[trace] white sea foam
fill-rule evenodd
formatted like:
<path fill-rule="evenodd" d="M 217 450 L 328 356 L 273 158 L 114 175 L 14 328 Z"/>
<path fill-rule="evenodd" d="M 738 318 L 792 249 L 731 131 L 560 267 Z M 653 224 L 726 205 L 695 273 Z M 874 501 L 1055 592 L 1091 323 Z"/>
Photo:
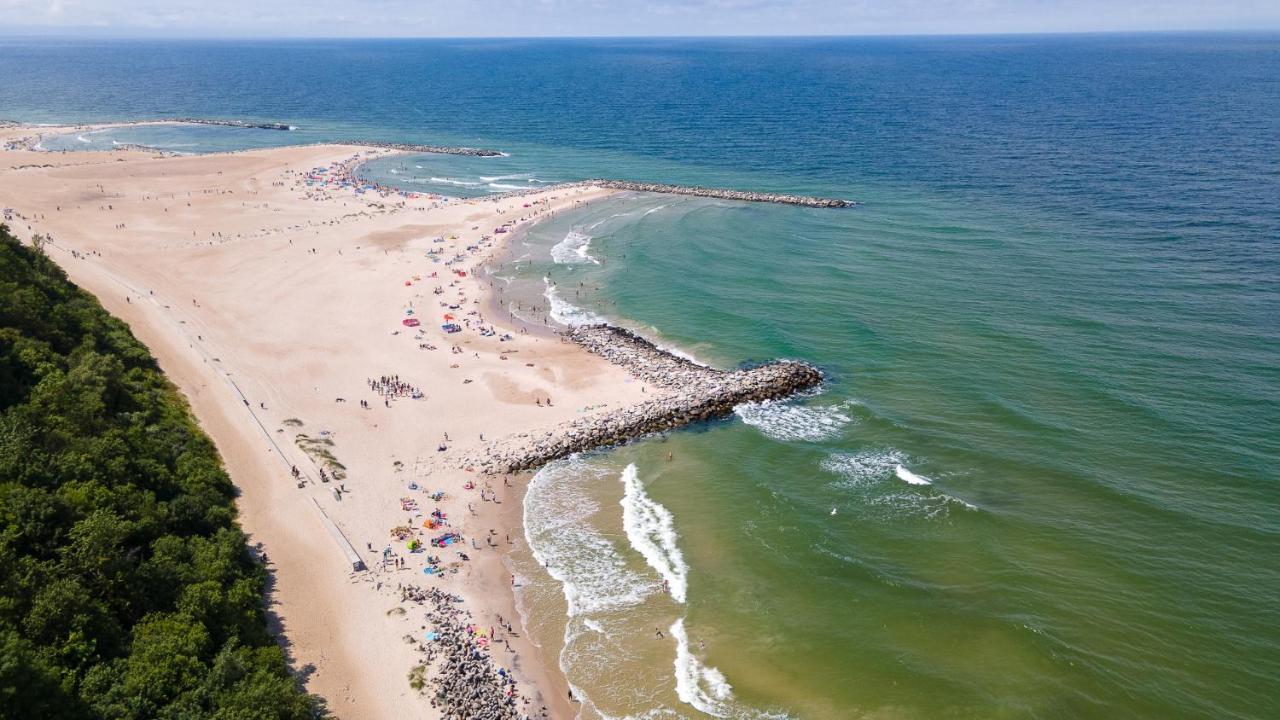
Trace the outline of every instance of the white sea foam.
<path fill-rule="evenodd" d="M 475 187 L 480 185 L 482 183 L 465 181 L 450 178 L 438 177 L 428 177 L 428 182 L 466 187 Z"/>
<path fill-rule="evenodd" d="M 601 324 L 606 322 L 605 318 L 582 308 L 576 306 L 562 299 L 559 295 L 555 286 L 547 279 L 543 279 L 546 287 L 544 294 L 549 303 L 550 309 L 549 313 L 552 319 L 561 324 L 568 326 Z"/>
<path fill-rule="evenodd" d="M 639 480 L 637 466 L 633 463 L 627 466 L 620 477 L 624 487 L 624 494 L 620 504 L 623 509 L 623 524 L 627 537 L 631 544 L 645 559 L 647 563 L 663 577 L 672 598 L 679 603 L 686 603 L 688 566 L 677 543 L 678 536 L 674 528 L 674 518 L 668 509 L 650 497 Z"/>
<path fill-rule="evenodd" d="M 667 202 L 667 204 L 663 204 L 647 210 L 641 216 L 644 217 L 668 207 L 672 204 Z"/>
<path fill-rule="evenodd" d="M 526 540 L 535 558 L 562 587 L 569 617 L 636 605 L 653 592 L 653 583 L 639 574 L 627 569 L 625 561 L 609 539 L 593 528 L 588 519 L 600 508 L 583 489 L 585 485 L 600 480 L 604 472 L 574 458 L 547 465 L 530 480 L 524 503 L 524 521 Z"/>
<path fill-rule="evenodd" d="M 726 717 L 731 713 L 727 703 L 732 696 L 732 688 L 722 673 L 716 668 L 706 666 L 691 652 L 688 636 L 684 627 L 684 618 L 679 618 L 671 626 L 669 630 L 672 637 L 676 639 L 677 645 L 675 664 L 676 692 L 681 701 L 694 707 L 704 713 L 717 717 Z"/>
<path fill-rule="evenodd" d="M 891 448 L 886 450 L 874 450 L 851 454 L 833 454 L 822 462 L 822 468 L 844 477 L 846 486 L 856 487 L 868 485 L 889 478 L 894 471 L 905 459 L 900 451 Z"/>
<path fill-rule="evenodd" d="M 591 224 L 586 227 L 588 231 L 593 230 L 598 227 L 609 221 L 617 218 L 626 217 L 635 214 L 636 211 L 628 211 L 626 212 L 616 213 L 606 217 Z"/>
<path fill-rule="evenodd" d="M 571 230 L 564 239 L 552 247 L 550 253 L 554 262 L 558 264 L 577 264 L 588 263 L 599 264 L 599 261 L 588 253 L 590 243 L 593 238 L 589 235 Z"/>
<path fill-rule="evenodd" d="M 824 469 L 844 477 L 837 485 L 845 488 L 858 490 L 862 496 L 860 502 L 862 506 L 878 508 L 895 515 L 922 516 L 931 519 L 947 517 L 952 507 L 958 506 L 971 511 L 979 510 L 978 506 L 936 489 L 929 478 L 912 472 L 905 466 L 909 459 L 900 451 L 891 448 L 851 454 L 833 454 L 821 463 Z M 909 491 L 890 481 L 896 479 L 915 487 Z"/>
<path fill-rule="evenodd" d="M 734 408 L 735 413 L 747 424 L 753 426 L 771 438 L 782 441 L 821 441 L 839 437 L 841 430 L 854 420 L 846 411 L 850 403 L 813 407 L 801 406 L 795 400 L 742 403 Z"/>
<path fill-rule="evenodd" d="M 400 173 L 401 172 L 393 168 L 389 170 L 390 173 L 394 175 L 399 175 Z"/>
<path fill-rule="evenodd" d="M 915 474 L 899 463 L 895 468 L 895 475 L 901 480 L 909 484 L 916 485 L 932 485 L 931 479 Z"/>
<path fill-rule="evenodd" d="M 75 137 L 80 142 L 88 144 L 93 142 L 84 135 L 82 134 Z"/>
<path fill-rule="evenodd" d="M 525 174 L 518 174 L 514 175 L 488 176 L 479 176 L 479 180 L 490 183 L 503 180 L 516 180 L 525 179 L 529 176 Z"/>
<path fill-rule="evenodd" d="M 527 189 L 527 185 L 516 185 L 493 182 L 488 183 L 488 188 L 498 191 L 513 190 L 520 190 Z"/>

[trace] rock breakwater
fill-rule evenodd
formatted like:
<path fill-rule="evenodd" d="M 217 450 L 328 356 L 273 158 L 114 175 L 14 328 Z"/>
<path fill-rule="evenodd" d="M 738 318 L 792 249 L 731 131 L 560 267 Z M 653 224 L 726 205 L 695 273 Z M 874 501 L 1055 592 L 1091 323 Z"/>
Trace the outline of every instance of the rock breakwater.
<path fill-rule="evenodd" d="M 336 141 L 335 144 L 354 145 L 406 152 L 459 155 L 481 157 L 496 157 L 503 156 L 506 154 L 499 151 L 481 148 L 440 146 L 373 141 Z"/>
<path fill-rule="evenodd" d="M 748 202 L 762 202 L 816 208 L 845 208 L 857 206 L 858 202 L 851 200 L 727 189 L 602 179 L 561 183 L 486 195 L 483 199 L 498 200 L 557 190 L 593 187 L 626 191 L 681 195 Z"/>
<path fill-rule="evenodd" d="M 291 125 L 280 123 L 256 123 L 234 120 L 225 120 L 194 118 L 174 118 L 168 122 L 188 124 L 208 125 L 252 129 L 276 130 L 287 131 L 294 129 Z"/>
<path fill-rule="evenodd" d="M 619 180 L 595 179 L 584 183 L 612 189 L 656 193 L 673 194 L 751 202 L 764 202 L 821 208 L 843 208 L 855 205 L 854 201 L 839 199 L 787 194 L 780 194 L 728 189 L 654 183 L 645 183 Z"/>
<path fill-rule="evenodd" d="M 461 458 L 464 467 L 486 474 L 506 474 L 533 470 L 553 460 L 594 449 L 622 444 L 644 436 L 726 416 L 739 404 L 779 399 L 821 384 L 822 373 L 809 364 L 793 361 L 781 361 L 734 371 L 723 371 L 696 363 L 663 350 L 641 336 L 621 328 L 606 325 L 578 326 L 566 331 L 565 338 L 622 367 L 642 381 L 660 391 L 655 399 L 605 414 L 575 420 L 543 432 L 520 434 L 491 443 L 472 455 Z"/>

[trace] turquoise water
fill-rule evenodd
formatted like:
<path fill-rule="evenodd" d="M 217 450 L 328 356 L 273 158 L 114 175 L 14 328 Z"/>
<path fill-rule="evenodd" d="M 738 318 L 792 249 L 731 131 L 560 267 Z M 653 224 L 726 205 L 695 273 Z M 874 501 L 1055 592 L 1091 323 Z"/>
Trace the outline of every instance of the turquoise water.
<path fill-rule="evenodd" d="M 621 197 L 557 218 L 531 231 L 508 292 L 546 315 L 549 272 L 562 320 L 591 313 L 638 328 L 715 366 L 794 356 L 820 365 L 829 379 L 821 394 L 550 468 L 532 481 L 525 508 L 533 547 L 551 573 L 522 558 L 532 629 L 598 711 L 615 717 L 784 714 L 806 718 L 1270 718 L 1280 714 L 1280 171 L 1280 37 L 1212 35 L 858 40 L 586 41 L 0 44 L 0 116 L 43 121 L 193 115 L 286 121 L 300 129 L 279 134 L 204 128 L 111 130 L 91 140 L 180 145 L 183 152 L 352 137 L 485 146 L 509 152 L 508 158 L 399 157 L 366 167 L 368 175 L 412 188 L 467 196 L 595 175 L 856 197 L 863 206 L 839 212 L 646 196 Z"/>
<path fill-rule="evenodd" d="M 814 359 L 832 378 L 822 395 L 778 408 L 744 409 L 737 420 L 592 459 L 582 471 L 600 508 L 617 507 L 622 471 L 633 462 L 651 497 L 671 511 L 689 576 L 687 608 L 670 607 L 629 542 L 619 540 L 617 510 L 581 521 L 633 562 L 625 582 L 607 561 L 579 570 L 569 580 L 606 593 L 648 580 L 650 596 L 586 616 L 643 647 L 679 615 L 692 638 L 707 643 L 700 660 L 724 674 L 742 705 L 812 717 L 1109 717 L 1251 717 L 1274 700 L 1276 368 L 1267 314 L 1240 292 L 1214 297 L 1170 285 L 1168 258 L 1082 238 L 1062 227 L 1032 226 L 1023 218 L 921 196 L 842 213 L 652 198 L 617 201 L 555 220 L 531 234 L 535 247 L 594 232 L 585 252 L 598 261 L 558 265 L 534 251 L 524 281 L 537 288 L 549 265 L 558 289 L 583 310 L 660 333 L 663 340 L 719 366 L 779 356 Z M 588 627 L 570 643 L 569 667 L 594 665 L 574 655 L 597 642 Z M 585 543 L 553 534 L 541 539 L 553 556 Z M 598 692 L 612 699 L 631 683 L 614 676 Z M 563 468 L 534 483 L 564 492 Z M 612 715 L 635 713 L 641 702 L 602 707 Z M 1239 279 L 1246 286 L 1270 281 L 1256 273 Z M 681 707 L 669 687 L 662 704 Z"/>

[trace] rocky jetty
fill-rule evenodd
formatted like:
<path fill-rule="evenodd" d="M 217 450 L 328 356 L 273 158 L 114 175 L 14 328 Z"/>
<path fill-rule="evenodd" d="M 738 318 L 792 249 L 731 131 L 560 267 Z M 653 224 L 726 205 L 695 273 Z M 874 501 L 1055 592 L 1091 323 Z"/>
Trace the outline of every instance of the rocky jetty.
<path fill-rule="evenodd" d="M 115 151 L 134 151 L 155 153 L 165 157 L 172 157 L 180 154 L 170 150 L 166 150 L 147 145 L 132 143 L 122 143 L 114 145 L 111 149 Z"/>
<path fill-rule="evenodd" d="M 495 157 L 501 156 L 505 154 L 495 150 L 479 148 L 424 145 L 373 141 L 338 141 L 334 144 L 340 144 L 364 146 L 405 152 L 443 154 L 484 157 Z"/>
<path fill-rule="evenodd" d="M 734 371 L 722 371 L 693 362 L 662 349 L 642 337 L 624 329 L 606 325 L 578 326 L 566 331 L 566 338 L 622 367 L 657 391 L 653 400 L 605 414 L 579 419 L 540 433 L 524 433 L 489 444 L 473 455 L 462 458 L 462 466 L 486 474 L 505 474 L 534 470 L 546 463 L 576 453 L 625 443 L 640 437 L 726 416 L 739 404 L 779 399 L 821 384 L 822 373 L 809 364 L 793 361 L 781 361 Z"/>
<path fill-rule="evenodd" d="M 584 184 L 620 190 L 683 195 L 750 202 L 764 202 L 820 208 L 843 208 L 855 205 L 854 201 L 840 199 L 786 194 L 779 194 L 739 190 L 690 186 L 603 179 L 595 179 L 584 182 Z"/>
<path fill-rule="evenodd" d="M 487 195 L 483 199 L 498 200 L 557 190 L 594 187 L 628 191 L 682 195 L 748 202 L 763 202 L 815 208 L 844 208 L 856 206 L 858 202 L 850 200 L 738 190 L 627 181 L 622 180 L 595 179 L 562 183 Z"/>
<path fill-rule="evenodd" d="M 280 123 L 255 123 L 233 120 L 224 120 L 193 118 L 174 118 L 170 122 L 189 124 L 209 125 L 251 129 L 278 130 L 286 131 L 294 129 L 291 125 Z"/>

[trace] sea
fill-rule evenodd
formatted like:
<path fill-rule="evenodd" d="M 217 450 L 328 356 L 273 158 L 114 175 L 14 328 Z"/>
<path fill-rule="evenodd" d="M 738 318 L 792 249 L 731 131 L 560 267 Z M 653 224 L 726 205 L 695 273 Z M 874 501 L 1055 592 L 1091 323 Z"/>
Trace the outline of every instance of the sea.
<path fill-rule="evenodd" d="M 116 129 L 51 138 L 45 148 L 66 151 L 135 142 L 194 153 L 345 138 L 497 148 L 504 157 L 399 156 L 366 165 L 364 176 L 410 190 L 471 197 L 596 176 L 852 198 L 859 206 L 833 210 L 630 193 L 555 216 L 518 239 L 508 262 L 492 269 L 526 321 L 553 324 L 605 321 L 635 329 L 700 362 L 727 369 L 784 357 L 812 362 L 827 375 L 821 391 L 785 402 L 740 406 L 730 418 L 551 464 L 530 479 L 523 502 L 527 548 L 510 557 L 528 630 L 573 686 L 583 718 L 864 718 L 877 720 L 1043 718 L 1280 718 L 1280 35 L 1244 33 L 887 38 L 243 41 L 0 40 L 0 118 L 53 123 L 190 116 L 289 123 L 292 132 L 195 126 Z"/>

